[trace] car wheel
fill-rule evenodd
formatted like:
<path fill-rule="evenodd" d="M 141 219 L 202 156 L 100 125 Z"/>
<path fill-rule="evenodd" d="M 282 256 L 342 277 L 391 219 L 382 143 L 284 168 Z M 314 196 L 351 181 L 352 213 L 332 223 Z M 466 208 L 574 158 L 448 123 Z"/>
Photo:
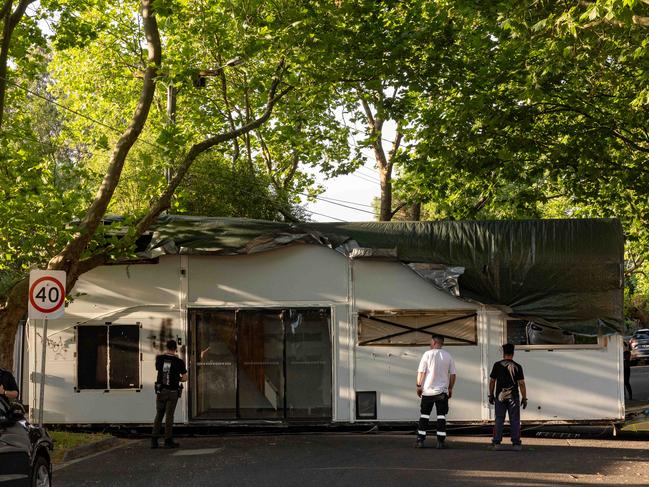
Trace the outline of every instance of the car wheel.
<path fill-rule="evenodd" d="M 37 457 L 37 458 L 32 471 L 32 478 L 31 487 L 51 487 L 51 481 L 49 461 L 42 456 Z"/>

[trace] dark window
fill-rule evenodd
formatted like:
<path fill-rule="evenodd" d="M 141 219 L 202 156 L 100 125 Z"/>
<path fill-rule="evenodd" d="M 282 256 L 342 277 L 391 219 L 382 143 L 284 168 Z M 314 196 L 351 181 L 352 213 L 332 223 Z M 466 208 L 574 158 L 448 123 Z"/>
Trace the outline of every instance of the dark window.
<path fill-rule="evenodd" d="M 107 350 L 107 326 L 79 326 L 77 332 L 77 365 L 78 389 L 108 389 L 107 370 L 108 357 Z"/>
<path fill-rule="evenodd" d="M 475 345 L 477 341 L 476 314 L 474 310 L 388 310 L 384 311 L 360 311 L 358 317 L 358 345 L 363 346 L 429 346 L 432 335 L 439 335 L 445 337 L 445 345 Z"/>
<path fill-rule="evenodd" d="M 89 325 L 91 326 L 77 326 L 77 389 L 140 389 L 139 325 Z"/>
<path fill-rule="evenodd" d="M 377 398 L 376 391 L 356 391 L 356 419 L 377 419 Z"/>
<path fill-rule="evenodd" d="M 110 385 L 110 389 L 139 388 L 139 326 L 135 325 L 113 325 L 109 327 Z"/>
<path fill-rule="evenodd" d="M 586 336 L 574 334 L 556 327 L 547 326 L 524 320 L 507 320 L 507 331 L 506 329 L 507 342 L 517 345 L 587 345 L 594 345 L 598 344 L 598 337 L 594 336 Z"/>

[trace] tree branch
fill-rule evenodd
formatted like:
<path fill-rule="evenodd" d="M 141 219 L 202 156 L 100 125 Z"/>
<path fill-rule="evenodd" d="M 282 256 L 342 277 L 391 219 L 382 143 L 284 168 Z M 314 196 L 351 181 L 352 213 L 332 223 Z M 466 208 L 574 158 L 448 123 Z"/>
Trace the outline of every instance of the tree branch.
<path fill-rule="evenodd" d="M 154 96 L 156 83 L 155 79 L 161 62 L 161 43 L 153 6 L 154 0 L 141 0 L 141 12 L 145 36 L 147 41 L 148 62 L 144 75 L 142 91 L 130 124 L 123 134 L 119 138 L 111 155 L 110 162 L 102 183 L 94 199 L 79 226 L 78 230 L 63 250 L 56 256 L 50 260 L 49 268 L 70 270 L 76 265 L 102 220 L 119 182 L 124 164 L 129 151 L 140 135 L 146 122 Z"/>
<path fill-rule="evenodd" d="M 269 119 L 276 103 L 293 88 L 289 87 L 277 93 L 285 65 L 282 59 L 277 68 L 270 87 L 264 112 L 256 119 L 234 130 L 211 137 L 192 146 L 184 157 L 164 192 L 150 208 L 146 215 L 138 222 L 135 228 L 135 238 L 143 234 L 154 222 L 161 213 L 170 207 L 172 196 L 197 157 L 217 145 L 248 133 L 259 127 Z M 128 246 L 133 242 L 127 242 Z"/>
<path fill-rule="evenodd" d="M 30 4 L 35 2 L 35 0 L 21 0 L 12 14 L 11 9 L 14 0 L 6 0 L 2 7 L 1 11 L 3 20 L 2 37 L 0 44 L 0 128 L 1 130 L 4 118 L 4 108 L 6 95 L 8 68 L 8 58 L 11 45 L 11 39 L 15 28 L 21 20 L 27 8 Z"/>

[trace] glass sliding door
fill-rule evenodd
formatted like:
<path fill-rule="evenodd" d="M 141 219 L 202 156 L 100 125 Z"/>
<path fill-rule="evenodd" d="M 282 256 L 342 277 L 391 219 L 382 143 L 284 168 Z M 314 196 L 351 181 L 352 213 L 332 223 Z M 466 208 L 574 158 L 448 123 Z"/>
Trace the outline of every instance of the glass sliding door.
<path fill-rule="evenodd" d="M 239 394 L 239 416 L 243 419 L 280 419 L 284 417 L 284 329 L 281 310 L 239 310 L 237 314 L 237 320 L 239 344 L 238 366 Z"/>
<path fill-rule="evenodd" d="M 193 312 L 192 323 L 194 343 L 192 357 L 193 373 L 191 378 L 193 403 L 192 411 L 195 418 L 237 419 L 237 351 L 235 311 L 211 311 L 203 310 Z"/>
<path fill-rule="evenodd" d="M 286 332 L 286 375 L 287 417 L 296 419 L 327 418 L 332 417 L 332 377 L 330 323 L 330 313 L 328 309 L 292 309 L 285 312 Z"/>
<path fill-rule="evenodd" d="M 326 419 L 332 417 L 332 379 L 330 313 L 329 308 L 295 308 L 281 309 L 190 310 L 192 332 L 191 379 L 192 415 L 193 419 L 240 419 L 244 420 L 265 419 L 281 420 L 286 419 Z"/>

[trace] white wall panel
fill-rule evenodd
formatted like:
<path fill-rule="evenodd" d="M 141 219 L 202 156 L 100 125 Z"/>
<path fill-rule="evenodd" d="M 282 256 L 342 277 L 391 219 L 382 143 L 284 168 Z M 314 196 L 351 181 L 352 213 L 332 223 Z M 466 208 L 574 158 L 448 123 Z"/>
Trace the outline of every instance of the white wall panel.
<path fill-rule="evenodd" d="M 76 392 L 76 347 L 74 323 L 66 320 L 50 321 L 48 329 L 48 345 L 46 362 L 45 411 L 44 418 L 47 423 L 150 423 L 155 415 L 155 398 L 153 387 L 156 378 L 155 365 L 155 357 L 160 351 L 160 337 L 162 332 L 174 337 L 179 336 L 184 345 L 184 334 L 180 327 L 179 312 L 163 313 L 153 310 L 129 314 L 112 322 L 116 324 L 142 324 L 140 331 L 140 349 L 142 356 L 140 377 L 143 388 L 139 392 L 135 390 L 84 390 Z M 41 336 L 40 322 L 36 330 L 36 344 L 32 336 L 30 345 L 36 352 L 36 363 L 30 363 L 30 369 L 37 372 L 30 375 L 37 380 L 30 385 L 37 399 L 39 395 L 40 379 Z M 179 401 L 176 413 L 177 421 L 185 415 L 186 399 Z M 33 396 L 30 405 L 37 416 L 39 407 Z"/>
<path fill-rule="evenodd" d="M 529 402 L 527 409 L 521 412 L 521 420 L 526 421 L 552 421 L 608 419 L 623 418 L 623 399 L 621 367 L 621 344 L 619 335 L 605 338 L 606 347 L 597 349 L 573 349 L 535 350 L 525 351 L 521 349 L 515 352 L 514 360 L 523 366 Z M 502 359 L 501 347 L 504 342 L 504 330 L 505 322 L 491 314 L 487 366 L 488 374 L 494 362 Z M 491 405 L 489 417 L 494 418 L 493 406 Z"/>
<path fill-rule="evenodd" d="M 159 305 L 179 307 L 180 267 L 180 256 L 163 256 L 157 264 L 115 265 L 99 267 L 81 276 L 72 293 L 74 300 L 66 309 L 66 318 L 81 321 L 87 319 L 102 319 L 105 315 L 110 322 L 110 316 L 118 316 L 120 310 L 131 311 L 139 306 L 148 306 Z"/>
<path fill-rule="evenodd" d="M 347 258 L 328 248 L 310 245 L 295 245 L 290 247 L 252 255 L 219 257 L 199 256 L 188 256 L 188 274 L 189 282 L 188 305 L 193 306 L 266 305 L 274 303 L 307 302 L 345 302 L 347 298 Z"/>
<path fill-rule="evenodd" d="M 437 289 L 403 264 L 397 262 L 365 261 L 353 261 L 352 271 L 354 287 L 355 310 L 403 309 L 475 309 L 478 307 L 458 299 L 446 292 Z"/>

